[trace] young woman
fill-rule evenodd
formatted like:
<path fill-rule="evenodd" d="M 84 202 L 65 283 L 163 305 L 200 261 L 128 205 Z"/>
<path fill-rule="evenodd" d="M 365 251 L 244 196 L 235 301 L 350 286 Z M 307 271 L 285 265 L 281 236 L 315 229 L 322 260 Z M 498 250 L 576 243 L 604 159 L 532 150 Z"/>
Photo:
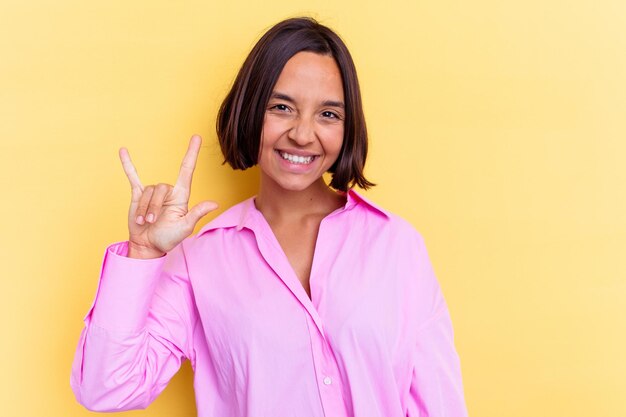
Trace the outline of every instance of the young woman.
<path fill-rule="evenodd" d="M 202 139 L 192 136 L 175 185 L 143 186 L 125 148 L 119 154 L 132 188 L 128 241 L 111 245 L 106 252 L 94 306 L 87 315 L 73 366 L 71 384 L 79 403 L 95 411 L 115 411 L 147 407 L 164 388 L 186 358 L 194 369 L 198 416 L 316 416 L 399 416 L 466 416 L 460 370 L 449 314 L 420 234 L 407 223 L 358 195 L 352 188 L 373 186 L 362 174 L 367 152 L 367 136 L 356 72 L 347 47 L 332 30 L 306 17 L 279 22 L 262 37 L 248 56 L 220 110 L 216 127 L 225 160 L 236 170 L 258 165 L 262 176 L 257 195 L 225 211 L 191 237 L 195 223 L 218 205 L 205 201 L 188 210 L 191 181 Z M 324 183 L 323 173 L 332 172 L 331 184 Z"/>

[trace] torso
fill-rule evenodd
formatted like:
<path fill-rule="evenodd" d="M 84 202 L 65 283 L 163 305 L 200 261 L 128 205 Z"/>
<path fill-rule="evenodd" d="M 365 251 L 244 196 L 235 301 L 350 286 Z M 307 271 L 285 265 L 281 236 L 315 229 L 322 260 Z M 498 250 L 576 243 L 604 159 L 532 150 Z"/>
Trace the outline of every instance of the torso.
<path fill-rule="evenodd" d="M 246 205 L 238 207 L 207 233 L 185 242 L 185 253 L 169 259 L 177 265 L 170 273 L 188 274 L 193 295 L 189 300 L 190 310 L 198 310 L 200 321 L 188 321 L 202 325 L 201 337 L 193 338 L 193 352 L 197 352 L 196 374 L 205 376 L 212 384 L 198 385 L 198 398 L 213 398 L 215 387 L 248 388 L 250 368 L 259 381 L 272 380 L 269 391 L 258 392 L 262 383 L 235 396 L 224 396 L 224 404 L 212 400 L 203 403 L 203 409 L 223 411 L 221 415 L 233 414 L 251 399 L 276 415 L 293 415 L 293 409 L 319 407 L 318 416 L 324 414 L 318 395 L 316 356 L 311 360 L 311 349 L 323 348 L 319 357 L 323 359 L 328 340 L 332 340 L 332 352 L 340 361 L 328 360 L 331 375 L 363 375 L 367 392 L 372 392 L 368 381 L 380 381 L 380 387 L 387 387 L 384 397 L 361 395 L 346 400 L 352 402 L 355 415 L 368 415 L 368 410 L 379 409 L 383 415 L 401 415 L 404 404 L 398 387 L 409 387 L 416 359 L 414 352 L 419 332 L 442 305 L 438 287 L 421 240 L 408 223 L 384 216 L 365 202 L 357 201 L 334 215 L 326 214 L 321 227 L 305 227 L 311 217 L 302 215 L 288 221 L 270 216 L 267 223 Z M 306 292 L 290 293 L 294 279 L 285 262 L 289 261 L 300 278 L 310 274 L 313 259 L 316 265 L 310 283 L 314 294 L 313 303 L 303 303 Z M 272 352 L 272 358 L 285 358 L 297 366 L 296 372 L 314 377 L 302 379 L 303 383 L 293 384 L 294 366 L 276 367 L 276 361 L 264 359 L 258 352 Z M 179 294 L 180 286 L 166 285 L 165 289 Z M 306 259 L 304 272 L 300 269 L 298 259 Z M 290 392 L 289 401 L 275 392 Z M 168 311 L 172 308 L 166 300 L 161 299 Z M 276 251 L 281 244 L 286 257 Z M 353 262 L 356 253 L 361 261 Z"/>

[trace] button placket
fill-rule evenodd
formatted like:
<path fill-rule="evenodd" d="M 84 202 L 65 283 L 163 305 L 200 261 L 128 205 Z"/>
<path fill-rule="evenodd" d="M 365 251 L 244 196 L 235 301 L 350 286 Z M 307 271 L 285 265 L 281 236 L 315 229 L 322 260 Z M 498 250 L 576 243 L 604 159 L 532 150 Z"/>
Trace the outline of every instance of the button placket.
<path fill-rule="evenodd" d="M 345 401 L 343 397 L 341 381 L 337 367 L 334 359 L 334 355 L 330 352 L 323 332 L 318 331 L 309 315 L 306 316 L 310 339 L 316 380 L 319 390 L 320 399 L 323 410 L 326 417 L 348 417 Z"/>

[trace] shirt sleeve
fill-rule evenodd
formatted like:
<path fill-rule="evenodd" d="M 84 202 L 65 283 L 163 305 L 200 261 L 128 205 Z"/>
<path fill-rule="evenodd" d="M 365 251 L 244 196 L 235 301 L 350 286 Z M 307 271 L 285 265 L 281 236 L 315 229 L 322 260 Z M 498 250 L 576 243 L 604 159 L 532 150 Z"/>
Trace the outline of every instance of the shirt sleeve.
<path fill-rule="evenodd" d="M 85 326 L 81 333 L 72 368 L 70 384 L 79 403 L 93 411 L 119 411 L 144 408 L 156 398 L 179 368 L 183 360 L 188 357 L 194 366 L 193 335 L 198 322 L 198 316 L 192 296 L 182 244 L 178 246 L 162 258 L 146 260 L 127 258 L 128 242 L 112 244 L 106 250 L 95 300 L 84 320 Z"/>
<path fill-rule="evenodd" d="M 421 306 L 424 319 L 418 325 L 414 357 L 414 365 L 412 373 L 407 411 L 407 417 L 467 417 L 467 412 L 464 395 L 460 363 L 454 344 L 453 328 L 448 308 L 436 278 L 422 238 L 418 235 L 418 273 L 419 287 L 421 296 L 419 302 Z"/>

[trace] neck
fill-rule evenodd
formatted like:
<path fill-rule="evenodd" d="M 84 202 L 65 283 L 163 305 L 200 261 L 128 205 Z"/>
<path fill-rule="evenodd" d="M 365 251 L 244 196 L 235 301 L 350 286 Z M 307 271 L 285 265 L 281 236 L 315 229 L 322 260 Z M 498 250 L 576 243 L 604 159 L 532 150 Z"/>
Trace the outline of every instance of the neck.
<path fill-rule="evenodd" d="M 345 197 L 333 190 L 320 178 L 306 189 L 298 191 L 285 190 L 270 179 L 265 179 L 261 176 L 259 192 L 255 200 L 256 207 L 264 216 L 269 222 L 276 221 L 291 220 L 298 221 L 303 218 L 312 215 L 318 215 L 325 216 L 345 204 Z"/>

